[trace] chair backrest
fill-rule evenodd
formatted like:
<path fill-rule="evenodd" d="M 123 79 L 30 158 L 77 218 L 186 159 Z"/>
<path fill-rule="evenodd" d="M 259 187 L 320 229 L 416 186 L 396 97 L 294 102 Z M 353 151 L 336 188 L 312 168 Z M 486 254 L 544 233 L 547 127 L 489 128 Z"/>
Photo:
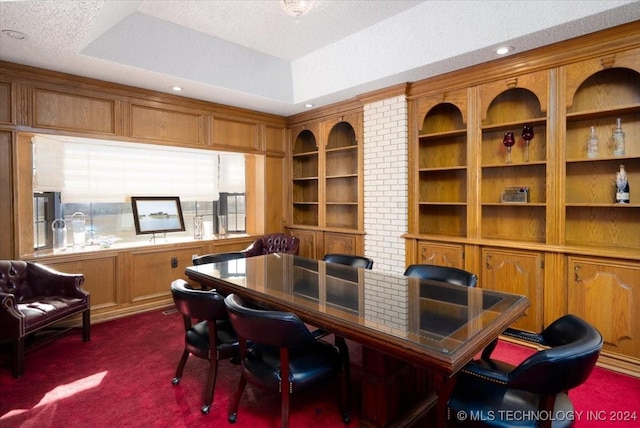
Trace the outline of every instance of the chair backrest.
<path fill-rule="evenodd" d="M 471 287 L 475 287 L 477 282 L 477 276 L 474 274 L 458 268 L 443 266 L 424 264 L 415 264 L 409 266 L 404 273 L 405 276 L 445 282 L 452 284 Z"/>
<path fill-rule="evenodd" d="M 342 254 L 333 253 L 329 253 L 323 257 L 323 261 L 330 263 L 340 264 L 355 267 L 368 269 L 372 269 L 374 263 L 372 259 L 362 256 Z"/>
<path fill-rule="evenodd" d="M 192 263 L 195 265 L 200 265 L 210 263 L 215 263 L 242 258 L 246 257 L 245 256 L 244 252 L 239 251 L 235 252 L 227 252 L 210 254 L 195 256 L 192 259 Z"/>
<path fill-rule="evenodd" d="M 299 240 L 297 237 L 281 233 L 275 233 L 266 235 L 259 238 L 243 251 L 246 257 L 250 257 L 259 255 L 275 253 L 288 253 L 297 255 L 299 250 Z"/>
<path fill-rule="evenodd" d="M 185 281 L 181 279 L 176 279 L 171 284 L 171 291 L 176 308 L 183 316 L 202 320 L 213 321 L 225 319 L 227 318 L 226 308 L 224 302 L 224 297 L 214 290 L 202 290 L 194 289 Z"/>
<path fill-rule="evenodd" d="M 598 330 L 577 316 L 569 314 L 560 318 L 547 327 L 540 335 L 543 339 L 542 345 L 551 347 L 537 352 L 522 362 L 509 373 L 509 387 L 537 393 L 554 394 L 574 388 L 587 380 L 596 363 L 603 345 L 603 339 Z"/>
<path fill-rule="evenodd" d="M 279 347 L 303 346 L 307 343 L 313 343 L 316 339 L 299 317 L 293 313 L 255 309 L 248 307 L 240 297 L 234 294 L 230 294 L 224 299 L 230 322 L 239 337 L 258 344 Z"/>

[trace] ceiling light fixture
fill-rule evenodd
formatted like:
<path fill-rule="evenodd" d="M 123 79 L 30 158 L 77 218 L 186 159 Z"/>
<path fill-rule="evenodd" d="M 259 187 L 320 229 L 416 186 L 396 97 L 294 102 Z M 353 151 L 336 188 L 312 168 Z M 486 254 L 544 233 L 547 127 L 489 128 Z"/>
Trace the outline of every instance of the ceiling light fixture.
<path fill-rule="evenodd" d="M 26 34 L 20 32 L 15 30 L 11 30 L 7 29 L 8 30 L 2 30 L 2 33 L 14 39 L 19 40 L 23 40 L 27 38 Z"/>
<path fill-rule="evenodd" d="M 305 14 L 310 11 L 313 6 L 314 0 L 281 0 L 280 3 L 283 10 L 288 14 L 295 17 L 299 17 Z"/>
<path fill-rule="evenodd" d="M 313 104 L 309 103 L 305 104 L 304 105 L 305 108 L 310 108 L 314 106 Z"/>
<path fill-rule="evenodd" d="M 183 89 L 179 86 L 172 86 L 171 90 L 172 89 L 174 91 L 178 92 L 182 90 Z"/>
<path fill-rule="evenodd" d="M 504 55 L 512 51 L 513 49 L 513 47 L 508 46 L 504 46 L 496 49 L 496 54 L 500 55 Z"/>

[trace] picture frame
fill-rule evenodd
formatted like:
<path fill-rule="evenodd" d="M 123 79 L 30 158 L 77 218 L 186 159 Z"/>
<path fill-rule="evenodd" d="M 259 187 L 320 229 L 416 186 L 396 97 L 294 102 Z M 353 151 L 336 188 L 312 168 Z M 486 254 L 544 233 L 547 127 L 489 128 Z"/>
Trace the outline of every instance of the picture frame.
<path fill-rule="evenodd" d="M 185 225 L 180 201 L 179 197 L 175 196 L 155 197 L 157 196 L 132 196 L 131 199 L 136 235 L 175 232 L 185 231 Z"/>

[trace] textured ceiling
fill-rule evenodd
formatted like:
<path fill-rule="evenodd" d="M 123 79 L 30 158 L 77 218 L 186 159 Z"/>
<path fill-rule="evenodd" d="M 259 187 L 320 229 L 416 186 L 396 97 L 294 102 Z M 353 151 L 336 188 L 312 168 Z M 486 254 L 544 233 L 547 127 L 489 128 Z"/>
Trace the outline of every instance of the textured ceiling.
<path fill-rule="evenodd" d="M 0 1 L 0 30 L 13 30 L 26 34 L 24 41 L 0 35 L 0 60 L 34 66 L 164 92 L 176 85 L 183 87 L 183 96 L 287 116 L 303 111 L 305 102 L 321 106 L 402 82 L 409 82 L 495 59 L 494 48 L 504 44 L 514 46 L 515 53 L 640 19 L 640 0 L 580 1 L 576 0 L 526 1 L 488 1 L 316 0 L 314 8 L 306 15 L 296 18 L 286 15 L 275 0 L 174 1 L 50 0 Z"/>

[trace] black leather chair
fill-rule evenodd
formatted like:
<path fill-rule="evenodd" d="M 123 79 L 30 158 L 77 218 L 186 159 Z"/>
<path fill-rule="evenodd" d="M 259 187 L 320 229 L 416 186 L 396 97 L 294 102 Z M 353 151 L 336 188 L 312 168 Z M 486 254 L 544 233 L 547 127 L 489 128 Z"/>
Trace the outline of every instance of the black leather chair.
<path fill-rule="evenodd" d="M 372 269 L 374 263 L 372 259 L 362 256 L 342 254 L 333 253 L 329 253 L 323 257 L 323 261 L 330 263 L 335 263 L 355 267 L 368 269 Z"/>
<path fill-rule="evenodd" d="M 452 267 L 424 264 L 413 264 L 408 267 L 403 275 L 410 277 L 414 277 L 422 279 L 427 279 L 445 282 L 452 284 L 471 287 L 475 287 L 477 282 L 477 276 L 474 274 L 464 270 Z"/>
<path fill-rule="evenodd" d="M 491 349 L 485 351 L 483 358 L 471 362 L 462 369 L 448 403 L 447 413 L 450 424 L 457 427 L 532 427 L 553 428 L 573 426 L 573 421 L 566 417 L 572 414 L 573 406 L 567 392 L 586 381 L 595 365 L 603 344 L 602 336 L 595 328 L 575 315 L 565 315 L 551 324 L 540 334 L 517 332 L 518 337 L 544 347 L 516 366 L 490 358 Z M 535 420 L 535 415 L 542 415 L 541 420 Z M 513 415 L 527 415 L 527 417 L 517 417 Z"/>
<path fill-rule="evenodd" d="M 305 391 L 321 383 L 341 376 L 342 414 L 343 422 L 348 423 L 350 419 L 348 406 L 349 388 L 349 380 L 343 372 L 343 359 L 338 348 L 322 340 L 317 340 L 298 316 L 292 313 L 262 310 L 248 307 L 238 295 L 230 294 L 225 300 L 230 321 L 238 334 L 241 356 L 241 378 L 230 411 L 228 419 L 230 423 L 236 422 L 239 402 L 247 382 L 266 390 L 281 392 L 281 427 L 288 427 L 290 394 Z"/>
<path fill-rule="evenodd" d="M 324 262 L 344 265 L 371 270 L 375 261 L 371 259 L 363 256 L 343 254 L 333 253 L 328 253 L 323 258 Z M 350 362 L 348 347 L 344 338 L 340 336 L 334 336 L 335 343 L 340 349 L 343 354 L 346 361 L 345 368 L 347 377 L 350 378 Z M 328 332 L 318 329 L 312 333 L 317 337 L 323 337 L 329 334 Z"/>
<path fill-rule="evenodd" d="M 185 366 L 190 354 L 210 361 L 209 368 L 201 412 L 205 414 L 209 413 L 213 398 L 219 360 L 234 358 L 238 361 L 239 352 L 237 336 L 228 319 L 224 302 L 224 297 L 213 290 L 208 291 L 192 289 L 187 282 L 181 279 L 177 279 L 171 283 L 171 290 L 176 309 L 183 315 L 185 330 L 185 347 L 172 383 L 178 386 Z M 193 319 L 199 320 L 194 326 Z"/>
<path fill-rule="evenodd" d="M 192 259 L 192 263 L 195 265 L 200 265 L 210 263 L 215 263 L 242 258 L 246 257 L 245 256 L 244 252 L 238 251 L 236 252 L 225 252 L 194 256 Z"/>

